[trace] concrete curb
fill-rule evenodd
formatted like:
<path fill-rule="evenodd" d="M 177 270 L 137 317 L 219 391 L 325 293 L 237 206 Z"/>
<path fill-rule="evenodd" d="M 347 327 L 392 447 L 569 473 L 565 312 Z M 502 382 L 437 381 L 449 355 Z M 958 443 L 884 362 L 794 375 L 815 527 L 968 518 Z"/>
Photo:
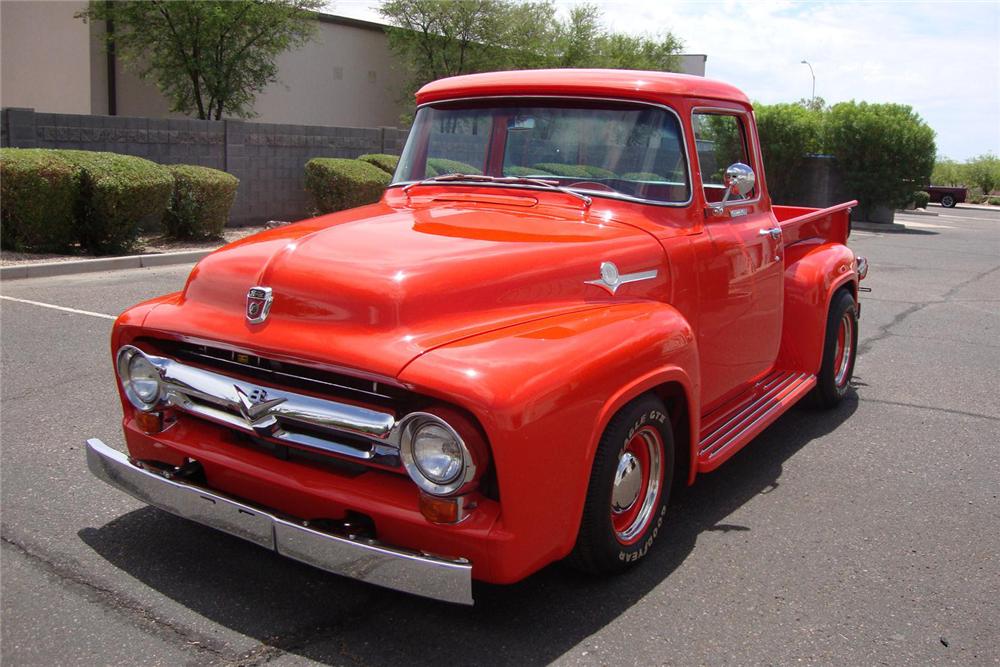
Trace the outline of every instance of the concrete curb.
<path fill-rule="evenodd" d="M 214 250 L 196 250 L 165 253 L 58 262 L 31 263 L 4 267 L 0 267 L 0 280 L 10 280 L 41 277 L 47 277 L 136 268 L 155 267 L 196 262 Z"/>
<path fill-rule="evenodd" d="M 875 223 L 863 221 L 853 221 L 851 224 L 852 229 L 864 231 L 883 232 L 897 232 L 906 231 L 905 225 L 898 223 Z"/>
<path fill-rule="evenodd" d="M 918 209 L 911 210 L 897 210 L 896 213 L 905 215 L 928 216 L 936 217 L 939 216 L 939 213 L 930 211 L 925 209 L 924 210 Z"/>

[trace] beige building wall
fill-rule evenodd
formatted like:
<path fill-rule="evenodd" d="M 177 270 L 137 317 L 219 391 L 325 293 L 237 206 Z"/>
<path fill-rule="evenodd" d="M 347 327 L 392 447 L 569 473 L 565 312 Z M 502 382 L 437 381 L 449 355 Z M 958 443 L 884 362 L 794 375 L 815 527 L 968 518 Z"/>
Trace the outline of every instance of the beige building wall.
<path fill-rule="evenodd" d="M 84 9 L 87 3 L 83 1 L 58 1 L 42 2 L 3 0 L 0 4 L 0 107 L 26 107 L 48 112 L 86 114 L 92 113 L 92 55 L 90 27 L 74 17 L 75 13 Z"/>
<path fill-rule="evenodd" d="M 397 98 L 402 75 L 394 69 L 394 60 L 388 48 L 386 36 L 380 28 L 349 25 L 326 19 L 320 22 L 316 37 L 302 48 L 282 54 L 278 59 L 279 81 L 269 85 L 257 96 L 254 108 L 256 122 L 359 127 L 397 126 L 401 111 Z M 184 117 L 168 112 L 169 106 L 152 82 L 142 80 L 124 69 L 119 62 L 117 70 L 118 114 L 127 116 Z"/>

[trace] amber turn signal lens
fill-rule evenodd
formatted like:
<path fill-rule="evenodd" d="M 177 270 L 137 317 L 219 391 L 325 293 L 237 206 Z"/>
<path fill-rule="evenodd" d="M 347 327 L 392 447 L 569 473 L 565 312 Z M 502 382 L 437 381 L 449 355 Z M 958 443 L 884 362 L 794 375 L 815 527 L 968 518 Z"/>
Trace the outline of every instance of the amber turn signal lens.
<path fill-rule="evenodd" d="M 147 434 L 157 433 L 163 430 L 163 420 L 162 413 L 156 412 L 137 412 L 135 420 L 140 429 Z"/>
<path fill-rule="evenodd" d="M 475 505 L 468 502 L 465 496 L 446 498 L 432 496 L 424 493 L 420 493 L 420 509 L 425 518 L 434 523 L 449 524 L 457 523 L 465 518 Z"/>

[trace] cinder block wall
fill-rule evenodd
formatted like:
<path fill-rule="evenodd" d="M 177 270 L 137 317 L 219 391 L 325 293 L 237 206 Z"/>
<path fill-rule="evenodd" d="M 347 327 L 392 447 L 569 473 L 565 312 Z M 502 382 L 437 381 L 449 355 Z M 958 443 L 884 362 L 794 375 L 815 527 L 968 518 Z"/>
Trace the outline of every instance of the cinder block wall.
<path fill-rule="evenodd" d="M 45 113 L 37 113 L 31 109 L 5 108 L 0 119 L 0 146 L 25 148 L 54 148 L 105 151 L 138 156 L 163 164 L 194 164 L 225 170 L 241 180 L 230 220 L 230 225 L 247 225 L 273 220 L 295 220 L 310 216 L 312 204 L 304 188 L 304 164 L 313 157 L 336 157 L 353 158 L 364 153 L 401 153 L 407 132 L 393 128 L 349 128 L 256 123 L 232 120 L 221 121 L 181 120 Z"/>

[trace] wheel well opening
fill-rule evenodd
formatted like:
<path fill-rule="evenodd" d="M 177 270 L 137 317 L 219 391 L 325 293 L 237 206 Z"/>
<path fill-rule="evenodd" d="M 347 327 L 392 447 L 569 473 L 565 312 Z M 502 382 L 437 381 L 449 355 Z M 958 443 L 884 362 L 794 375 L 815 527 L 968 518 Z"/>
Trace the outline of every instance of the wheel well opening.
<path fill-rule="evenodd" d="M 653 389 L 653 393 L 664 402 L 671 421 L 674 440 L 675 458 L 674 475 L 672 488 L 676 491 L 688 485 L 691 462 L 690 451 L 691 436 L 688 401 L 682 386 L 678 383 L 673 382 L 657 386 Z"/>

